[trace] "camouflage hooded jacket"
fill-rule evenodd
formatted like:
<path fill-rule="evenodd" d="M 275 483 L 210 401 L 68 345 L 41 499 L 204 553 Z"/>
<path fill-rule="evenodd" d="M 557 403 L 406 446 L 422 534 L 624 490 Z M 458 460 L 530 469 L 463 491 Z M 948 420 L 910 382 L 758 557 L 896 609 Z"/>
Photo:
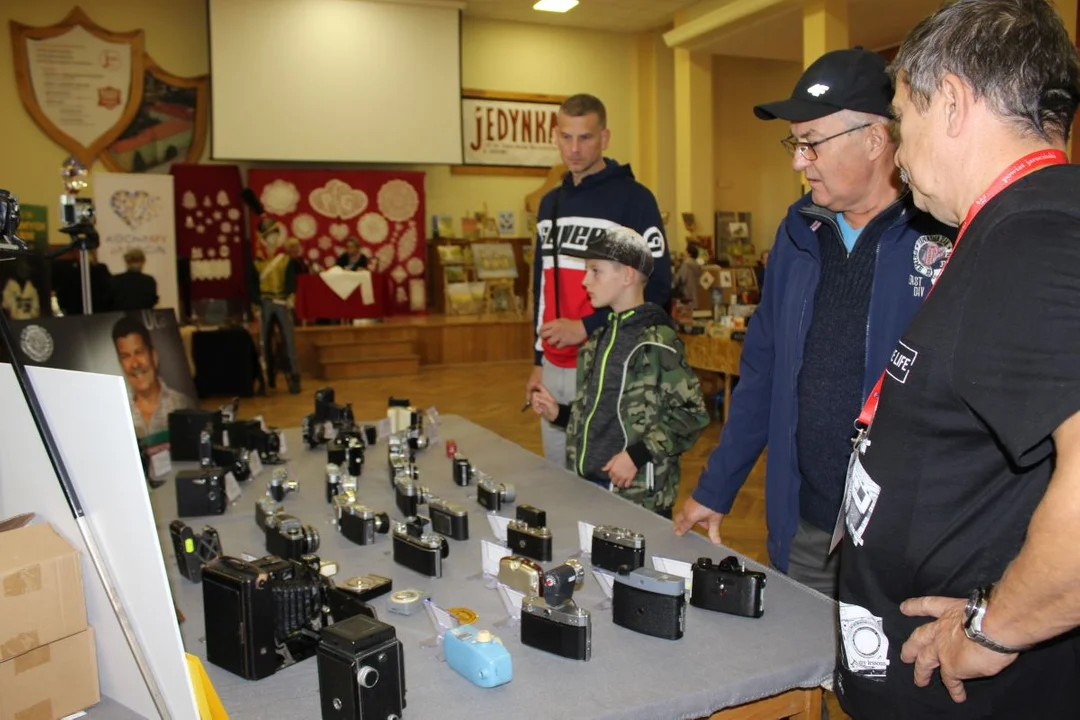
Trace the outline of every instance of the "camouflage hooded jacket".
<path fill-rule="evenodd" d="M 614 456 L 626 450 L 639 470 L 630 487 L 613 489 L 620 495 L 651 510 L 666 510 L 675 503 L 680 478 L 679 456 L 692 446 L 709 421 L 698 379 L 686 362 L 685 352 L 669 315 L 657 305 L 647 303 L 622 313 L 611 313 L 609 322 L 595 331 L 580 348 L 577 366 L 577 393 L 572 403 L 567 428 L 567 454 L 570 465 L 581 477 L 606 486 L 611 481 L 603 468 Z"/>

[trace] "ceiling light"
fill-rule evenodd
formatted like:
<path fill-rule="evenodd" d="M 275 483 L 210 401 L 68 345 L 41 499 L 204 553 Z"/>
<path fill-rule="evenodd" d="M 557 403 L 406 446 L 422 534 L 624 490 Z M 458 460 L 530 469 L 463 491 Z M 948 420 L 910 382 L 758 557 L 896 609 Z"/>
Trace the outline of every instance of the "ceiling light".
<path fill-rule="evenodd" d="M 540 11 L 564 13 L 579 5 L 579 0 L 540 0 L 533 5 L 533 9 Z"/>

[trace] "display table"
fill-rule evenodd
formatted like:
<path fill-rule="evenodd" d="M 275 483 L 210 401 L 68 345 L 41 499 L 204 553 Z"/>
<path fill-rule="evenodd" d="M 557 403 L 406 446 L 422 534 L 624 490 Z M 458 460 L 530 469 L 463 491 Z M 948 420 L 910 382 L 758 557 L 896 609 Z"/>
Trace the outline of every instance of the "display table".
<path fill-rule="evenodd" d="M 724 423 L 728 419 L 733 381 L 733 377 L 738 376 L 743 342 L 728 338 L 711 336 L 703 334 L 680 334 L 679 336 L 685 346 L 687 361 L 691 368 L 708 372 L 715 372 L 723 375 L 724 389 L 723 417 Z"/>
<path fill-rule="evenodd" d="M 731 706 L 743 705 L 722 718 L 820 717 L 820 684 L 831 676 L 835 659 L 834 604 L 822 596 L 768 569 L 764 617 L 754 620 L 687 607 L 685 636 L 677 642 L 653 638 L 613 625 L 611 611 L 598 608 L 605 595 L 590 572 L 575 600 L 592 612 L 592 659 L 588 663 L 569 660 L 521 645 L 518 627 L 492 627 L 507 616 L 498 593 L 480 578 L 480 539 L 495 540 L 482 507 L 475 501 L 475 486 L 461 488 L 452 483 L 450 462 L 441 443 L 417 454 L 420 480 L 435 495 L 469 508 L 469 541 L 451 541 L 441 580 L 423 576 L 392 562 L 390 535 L 380 535 L 372 546 L 356 546 L 342 537 L 330 523 L 331 511 L 325 500 L 325 450 L 306 450 L 296 429 L 286 432 L 290 466 L 302 489 L 282 503 L 289 513 L 318 528 L 322 537 L 321 558 L 340 562 L 338 581 L 370 572 L 393 578 L 393 589 L 427 589 L 441 607 L 464 606 L 478 612 L 477 628 L 494 630 L 513 658 L 514 681 L 489 691 L 475 687 L 437 659 L 435 651 L 419 645 L 434 634 L 425 612 L 406 617 L 388 612 L 386 595 L 371 602 L 381 620 L 394 625 L 404 646 L 407 695 L 405 718 L 495 720 L 562 717 L 583 718 L 697 718 Z M 717 561 L 730 553 L 695 534 L 677 538 L 669 522 L 557 467 L 538 456 L 458 416 L 444 416 L 440 436 L 456 440 L 460 453 L 495 480 L 517 485 L 517 502 L 544 508 L 553 537 L 553 567 L 579 551 L 578 521 L 625 527 L 645 534 L 648 567 L 653 554 L 688 561 L 707 555 Z M 207 662 L 205 667 L 231 718 L 319 718 L 317 662 L 311 658 L 258 682 L 245 680 Z M 151 494 L 158 530 L 175 599 L 187 619 L 181 629 L 187 651 L 205 659 L 202 588 L 183 579 L 177 570 L 167 525 L 175 518 L 175 492 L 171 481 Z M 196 531 L 207 523 L 218 529 L 225 554 L 265 556 L 264 536 L 254 523 L 254 503 L 265 491 L 271 469 L 244 486 L 244 494 L 223 516 L 186 519 Z M 389 482 L 385 441 L 370 449 L 358 492 L 363 503 L 400 521 Z M 514 504 L 500 513 L 513 518 Z"/>
<path fill-rule="evenodd" d="M 380 319 L 385 316 L 386 275 L 373 271 L 372 276 L 373 304 L 364 304 L 359 287 L 344 300 L 338 295 L 316 274 L 297 275 L 297 285 L 295 311 L 297 320 L 304 323 L 320 319 L 336 319 L 341 320 L 364 319 L 371 320 Z"/>

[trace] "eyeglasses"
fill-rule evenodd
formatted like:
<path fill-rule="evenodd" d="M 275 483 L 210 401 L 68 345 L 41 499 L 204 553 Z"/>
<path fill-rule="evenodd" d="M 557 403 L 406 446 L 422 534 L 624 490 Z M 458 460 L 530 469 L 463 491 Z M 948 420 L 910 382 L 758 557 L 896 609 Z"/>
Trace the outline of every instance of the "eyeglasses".
<path fill-rule="evenodd" d="M 780 142 L 792 157 L 797 153 L 806 160 L 812 162 L 818 158 L 815 148 L 820 145 L 831 140 L 865 128 L 869 127 L 874 123 L 865 123 L 865 124 L 854 127 L 828 137 L 812 142 L 799 141 L 790 135 Z"/>

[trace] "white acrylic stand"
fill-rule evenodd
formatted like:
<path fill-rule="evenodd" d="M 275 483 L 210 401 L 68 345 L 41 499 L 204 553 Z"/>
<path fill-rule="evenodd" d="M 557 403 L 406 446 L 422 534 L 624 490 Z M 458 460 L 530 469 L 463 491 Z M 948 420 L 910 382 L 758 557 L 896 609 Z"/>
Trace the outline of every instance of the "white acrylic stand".
<path fill-rule="evenodd" d="M 112 571 L 121 603 L 126 609 L 172 717 L 180 720 L 199 717 L 178 627 L 130 413 L 123 377 L 36 367 L 26 368 L 104 557 Z M 4 421 L 0 430 L 0 518 L 31 511 L 49 523 L 81 553 L 81 569 L 89 623 L 95 632 L 101 693 L 147 718 L 160 718 L 59 484 L 10 365 L 0 363 L 0 405 L 4 410 Z"/>

